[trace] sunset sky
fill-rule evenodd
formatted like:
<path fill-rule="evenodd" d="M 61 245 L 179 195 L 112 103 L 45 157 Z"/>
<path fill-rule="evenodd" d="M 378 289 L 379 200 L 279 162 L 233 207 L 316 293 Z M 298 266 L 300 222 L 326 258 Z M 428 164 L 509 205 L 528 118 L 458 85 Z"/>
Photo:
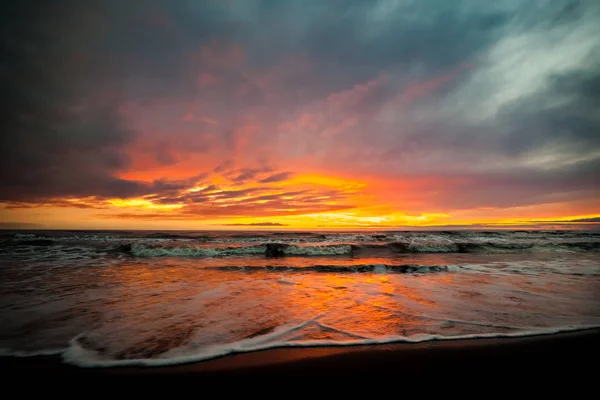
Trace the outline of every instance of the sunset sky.
<path fill-rule="evenodd" d="M 68 229 L 218 229 L 385 228 L 420 226 L 593 226 L 600 221 L 600 1 L 360 0 L 285 0 L 11 1 L 1 5 L 0 28 L 3 51 L 0 64 L 2 131 L 0 135 L 0 227 L 30 227 Z"/>

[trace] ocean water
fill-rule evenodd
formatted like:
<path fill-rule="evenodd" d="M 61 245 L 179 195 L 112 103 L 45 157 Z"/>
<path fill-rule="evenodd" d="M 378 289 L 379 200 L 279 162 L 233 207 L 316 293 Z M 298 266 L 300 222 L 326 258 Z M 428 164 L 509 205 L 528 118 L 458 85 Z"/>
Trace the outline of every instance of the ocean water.
<path fill-rule="evenodd" d="M 233 353 L 288 346 L 353 345 L 485 337 L 521 336 L 559 332 L 600 326 L 600 231 L 309 232 L 168 232 L 0 231 L 0 356 L 62 355 L 64 362 L 81 366 L 166 365 L 204 360 Z"/>

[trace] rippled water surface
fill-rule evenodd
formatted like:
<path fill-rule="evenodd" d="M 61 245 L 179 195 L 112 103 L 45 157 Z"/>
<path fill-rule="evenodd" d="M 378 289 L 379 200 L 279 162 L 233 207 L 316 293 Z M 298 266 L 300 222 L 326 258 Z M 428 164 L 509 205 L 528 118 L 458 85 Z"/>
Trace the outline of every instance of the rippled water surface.
<path fill-rule="evenodd" d="M 159 365 L 206 359 L 229 353 L 281 346 L 338 345 L 467 337 L 508 336 L 560 331 L 600 325 L 600 232 L 416 232 L 336 233 L 102 232 L 53 232 L 4 232 L 0 239 L 0 350 L 4 355 L 62 354 L 65 361 L 79 365 Z"/>

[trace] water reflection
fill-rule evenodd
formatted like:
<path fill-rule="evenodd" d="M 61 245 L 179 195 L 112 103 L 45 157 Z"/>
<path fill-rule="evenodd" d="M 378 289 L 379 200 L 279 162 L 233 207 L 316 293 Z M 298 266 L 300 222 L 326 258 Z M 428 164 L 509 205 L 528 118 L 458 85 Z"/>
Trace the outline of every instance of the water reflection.
<path fill-rule="evenodd" d="M 481 273 L 475 268 L 446 273 L 413 274 L 278 272 L 261 270 L 251 273 L 206 269 L 216 264 L 237 263 L 237 259 L 193 260 L 154 259 L 108 266 L 79 268 L 23 269 L 17 264 L 3 269 L 0 296 L 0 347 L 18 347 L 29 350 L 48 347 L 65 348 L 70 339 L 79 335 L 78 344 L 101 359 L 157 358 L 204 352 L 219 346 L 298 341 L 333 341 L 380 340 L 392 337 L 432 334 L 449 336 L 471 334 L 514 332 L 520 329 L 600 322 L 600 278 L 596 276 L 577 276 L 554 274 L 524 274 L 506 270 L 515 267 L 511 262 L 478 264 L 469 256 L 473 266 L 490 268 L 491 272 Z M 382 260 L 388 263 L 448 264 L 465 255 L 416 256 Z M 381 263 L 381 258 L 355 260 L 329 257 L 327 263 Z M 265 265 L 285 261 L 245 258 L 245 264 Z M 544 268 L 544 263 L 529 259 L 528 271 Z M 587 268 L 579 258 L 579 268 Z M 319 263 L 318 259 L 310 259 L 311 264 Z"/>

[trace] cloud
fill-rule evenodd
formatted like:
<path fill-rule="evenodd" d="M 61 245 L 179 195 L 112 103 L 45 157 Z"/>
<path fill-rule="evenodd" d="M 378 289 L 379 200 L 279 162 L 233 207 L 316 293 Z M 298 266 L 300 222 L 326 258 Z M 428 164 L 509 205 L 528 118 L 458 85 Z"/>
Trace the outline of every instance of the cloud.
<path fill-rule="evenodd" d="M 228 170 L 233 166 L 233 162 L 230 160 L 226 160 L 219 164 L 214 168 L 214 172 L 216 173 L 220 173 Z"/>
<path fill-rule="evenodd" d="M 263 186 L 243 189 L 228 190 L 212 185 L 193 192 L 181 191 L 177 196 L 147 196 L 146 199 L 157 205 L 179 206 L 179 208 L 166 211 L 157 210 L 153 215 L 145 211 L 139 213 L 139 218 L 150 218 L 179 219 L 183 217 L 208 219 L 214 218 L 250 216 L 278 216 L 337 211 L 350 209 L 355 207 L 352 203 L 352 194 L 346 193 L 342 190 L 334 190 L 311 186 L 303 190 L 289 191 L 274 187 Z M 136 218 L 137 213 L 120 213 L 116 216 L 123 218 Z"/>
<path fill-rule="evenodd" d="M 490 207 L 505 208 L 551 203 L 592 204 L 600 193 L 596 178 L 600 169 L 600 72 L 599 2 L 562 0 L 527 5 L 510 0 L 490 4 L 474 0 L 370 1 L 323 2 L 318 0 L 169 2 L 65 1 L 58 5 L 46 1 L 35 7 L 12 3 L 1 16 L 2 38 L 8 53 L 0 73 L 3 129 L 0 138 L 0 200 L 14 209 L 55 204 L 60 207 L 105 207 L 107 199 L 143 199 L 159 206 L 177 206 L 178 210 L 143 212 L 156 218 L 222 218 L 255 214 L 261 217 L 347 210 L 370 204 L 398 212 L 453 212 Z M 359 177 L 366 185 L 352 195 L 340 186 L 327 196 L 325 187 L 298 184 L 295 177 L 315 172 L 323 177 Z M 121 213 L 127 219 L 142 212 Z M 198 171 L 211 171 L 198 178 Z"/>
<path fill-rule="evenodd" d="M 539 223 L 600 223 L 600 217 L 595 217 L 597 218 L 585 218 L 566 220 L 552 220 L 536 221 L 532 221 L 530 222 Z"/>
<path fill-rule="evenodd" d="M 6 9 L 2 16 L 3 38 L 7 45 L 7 55 L 0 78 L 2 85 L 0 117 L 5 124 L 0 139 L 0 201 L 28 201 L 61 196 L 98 196 L 123 197 L 139 195 L 153 188 L 142 183 L 115 178 L 115 173 L 127 167 L 128 159 L 122 149 L 134 135 L 123 122 L 118 109 L 120 98 L 118 91 L 120 80 L 114 64 L 100 55 L 85 50 L 99 39 L 99 27 L 96 18 L 74 2 L 64 2 L 59 5 L 41 4 L 35 7 L 14 4 Z"/>
<path fill-rule="evenodd" d="M 581 219 L 570 220 L 567 222 L 577 222 L 582 223 L 580 222 L 587 223 L 600 223 L 600 218 L 585 218 Z"/>
<path fill-rule="evenodd" d="M 245 171 L 233 178 L 232 180 L 237 183 L 241 183 L 248 180 L 253 179 L 259 171 L 255 170 L 245 170 Z"/>
<path fill-rule="evenodd" d="M 267 177 L 258 181 L 261 183 L 271 183 L 284 181 L 290 178 L 290 177 L 294 175 L 290 172 L 283 172 L 275 174 L 274 174 Z"/>
<path fill-rule="evenodd" d="M 0 229 L 13 230 L 33 229 L 37 229 L 42 228 L 40 224 L 33 223 L 11 222 L 0 222 Z"/>
<path fill-rule="evenodd" d="M 219 225 L 223 226 L 250 226 L 269 227 L 277 227 L 290 226 L 287 224 L 271 222 L 258 222 L 256 223 L 238 223 L 222 224 Z"/>

